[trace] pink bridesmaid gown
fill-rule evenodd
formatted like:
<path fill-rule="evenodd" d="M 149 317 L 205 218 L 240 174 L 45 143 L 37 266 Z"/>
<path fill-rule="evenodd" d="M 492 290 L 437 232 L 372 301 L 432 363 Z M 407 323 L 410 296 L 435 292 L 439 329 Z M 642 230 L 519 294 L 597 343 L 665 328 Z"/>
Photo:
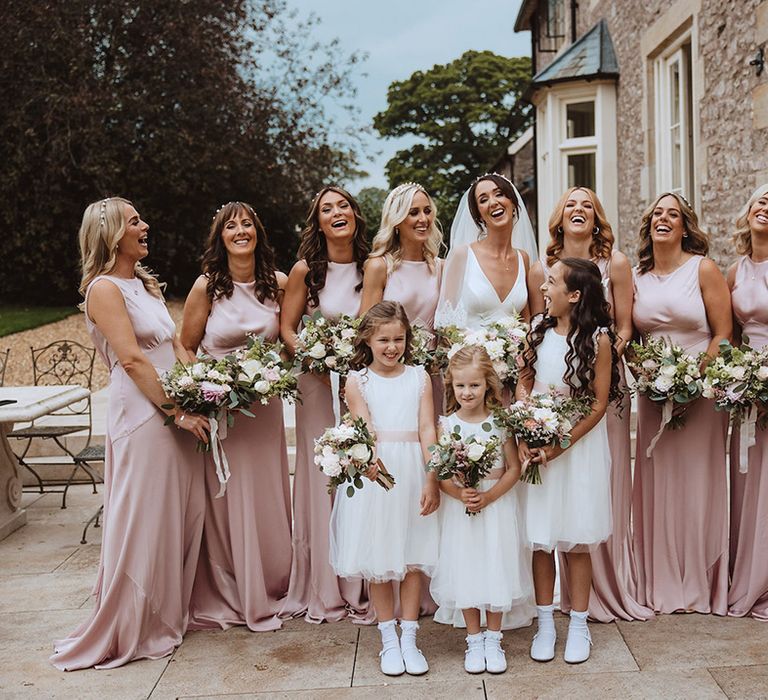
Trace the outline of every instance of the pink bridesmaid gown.
<path fill-rule="evenodd" d="M 728 596 L 728 614 L 734 616 L 750 615 L 761 620 L 768 620 L 768 509 L 768 429 L 756 430 L 756 444 L 748 451 L 748 469 L 746 475 L 739 472 L 739 428 L 732 432 L 730 449 L 731 493 L 731 584 Z M 745 255 L 738 262 L 732 296 L 734 314 L 753 348 L 758 349 L 768 346 L 768 261 L 756 263 Z"/>
<path fill-rule="evenodd" d="M 665 429 L 650 458 L 646 456 L 647 447 L 660 426 L 661 408 L 641 395 L 638 400 L 637 449 L 633 493 L 634 547 L 638 570 L 638 600 L 659 613 L 686 611 L 724 615 L 727 611 L 728 565 L 728 527 L 725 449 L 727 414 L 715 411 L 712 401 L 699 399 L 688 406 L 684 428 L 676 430 Z M 699 268 L 703 256 L 693 256 L 670 274 L 635 273 L 634 325 L 641 334 L 670 339 L 695 356 L 707 349 L 712 337 L 699 284 Z"/>
<path fill-rule="evenodd" d="M 637 572 L 633 553 L 630 523 L 631 515 L 631 493 L 632 487 L 630 437 L 630 398 L 624 377 L 623 361 L 620 365 L 621 382 L 624 395 L 620 409 L 612 402 L 607 409 L 606 422 L 611 460 L 611 493 L 613 524 L 613 532 L 611 537 L 591 552 L 592 572 L 592 584 L 588 611 L 591 619 L 607 623 L 617 619 L 628 620 L 647 620 L 653 618 L 653 611 L 637 602 Z M 607 300 L 613 309 L 614 302 L 610 279 L 610 259 L 602 258 L 596 263 L 600 269 Z M 566 613 L 570 608 L 567 583 L 568 568 L 566 558 L 560 555 L 561 590 L 561 609 Z"/>
<path fill-rule="evenodd" d="M 328 479 L 314 463 L 314 442 L 334 421 L 331 391 L 323 379 L 312 374 L 302 374 L 299 379 L 302 403 L 296 405 L 296 461 L 293 494 L 293 558 L 288 595 L 279 614 L 284 617 L 305 616 L 306 621 L 315 623 L 338 621 L 348 616 L 360 620 L 367 619 L 368 604 L 362 579 L 347 580 L 337 577 L 331 567 L 329 557 L 329 528 L 333 497 L 327 493 Z M 355 289 L 362 281 L 356 263 L 328 263 L 326 282 L 319 294 L 319 309 L 325 318 L 333 319 L 342 314 L 357 316 L 361 299 L 360 292 Z M 311 314 L 318 309 L 307 305 L 306 313 Z"/>
<path fill-rule="evenodd" d="M 164 425 L 165 416 L 140 390 L 118 362 L 117 355 L 86 313 L 86 324 L 97 351 L 110 369 L 110 378 L 105 453 L 104 521 L 99 571 L 95 588 L 95 605 L 86 621 L 65 639 L 55 642 L 51 664 L 64 671 L 85 668 L 114 668 L 140 658 L 158 659 L 171 653 L 180 644 L 188 623 L 188 608 L 200 546 L 204 518 L 203 463 L 191 434 Z M 103 276 L 93 280 L 107 279 L 121 291 L 139 347 L 159 373 L 171 368 L 176 361 L 173 344 L 175 328 L 163 301 L 149 294 L 140 280 Z"/>
<path fill-rule="evenodd" d="M 291 564 L 291 533 L 290 488 L 282 400 L 274 399 L 265 406 L 256 402 L 251 408 L 254 418 L 235 414 L 235 421 L 222 443 L 229 463 L 231 474 L 224 497 L 218 498 L 219 484 L 212 458 L 206 454 L 206 513 L 202 548 L 190 606 L 190 629 L 226 628 L 236 625 L 247 625 L 253 632 L 279 629 L 282 625 L 278 613 L 287 590 Z M 213 301 L 201 343 L 202 352 L 219 359 L 245 346 L 248 332 L 274 342 L 279 335 L 279 305 L 270 299 L 259 301 L 254 292 L 255 283 L 234 283 L 233 294 Z"/>

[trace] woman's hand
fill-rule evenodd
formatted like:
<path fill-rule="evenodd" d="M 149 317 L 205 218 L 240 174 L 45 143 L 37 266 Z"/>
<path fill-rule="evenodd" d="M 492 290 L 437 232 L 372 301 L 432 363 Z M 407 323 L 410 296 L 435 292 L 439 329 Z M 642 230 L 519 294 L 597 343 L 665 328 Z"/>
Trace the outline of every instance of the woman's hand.
<path fill-rule="evenodd" d="M 420 515 L 426 516 L 436 511 L 440 503 L 440 494 L 439 487 L 435 480 L 426 482 L 423 488 L 420 503 L 421 508 Z"/>
<path fill-rule="evenodd" d="M 474 493 L 466 499 L 462 499 L 467 510 L 472 513 L 476 513 L 479 512 L 493 502 L 494 499 L 490 498 L 487 491 L 478 491 L 474 489 L 466 489 L 466 491 L 471 491 Z"/>
<path fill-rule="evenodd" d="M 543 465 L 544 465 L 563 454 L 565 450 L 558 445 L 554 446 L 549 446 L 535 449 L 536 455 L 533 460 Z"/>
<path fill-rule="evenodd" d="M 518 455 L 521 465 L 529 462 L 533 460 L 534 456 L 534 452 L 528 446 L 525 441 L 520 440 L 518 443 Z"/>
<path fill-rule="evenodd" d="M 374 463 L 370 464 L 368 468 L 364 473 L 367 478 L 372 481 L 376 481 L 379 474 L 379 463 L 374 454 Z"/>
<path fill-rule="evenodd" d="M 189 413 L 177 408 L 174 418 L 174 422 L 177 427 L 188 431 L 192 433 L 201 441 L 206 444 L 209 442 L 210 422 L 208 418 L 199 414 Z"/>

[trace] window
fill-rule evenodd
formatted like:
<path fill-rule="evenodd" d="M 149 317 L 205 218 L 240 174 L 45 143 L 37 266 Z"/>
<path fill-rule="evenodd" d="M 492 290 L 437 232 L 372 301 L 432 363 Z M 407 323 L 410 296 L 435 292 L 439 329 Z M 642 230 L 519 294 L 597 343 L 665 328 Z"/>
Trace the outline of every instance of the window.
<path fill-rule="evenodd" d="M 595 99 L 590 100 L 563 101 L 561 112 L 560 139 L 559 148 L 561 155 L 562 188 L 577 186 L 585 186 L 595 190 L 596 176 L 596 161 L 597 143 L 595 125 Z"/>
<path fill-rule="evenodd" d="M 544 0 L 539 4 L 538 41 L 538 49 L 542 52 L 556 52 L 562 44 L 565 37 L 565 0 Z"/>

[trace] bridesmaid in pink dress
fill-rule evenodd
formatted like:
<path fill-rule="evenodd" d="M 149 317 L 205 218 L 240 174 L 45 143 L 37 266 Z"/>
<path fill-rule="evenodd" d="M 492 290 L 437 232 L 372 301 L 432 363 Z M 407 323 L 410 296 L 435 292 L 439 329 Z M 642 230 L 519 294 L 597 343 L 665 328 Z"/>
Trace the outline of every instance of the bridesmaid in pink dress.
<path fill-rule="evenodd" d="M 360 316 L 381 300 L 397 301 L 402 304 L 412 326 L 417 325 L 434 333 L 434 321 L 439 295 L 442 265 L 443 261 L 438 257 L 442 243 L 442 234 L 436 223 L 436 205 L 426 191 L 417 183 L 406 183 L 392 189 L 383 206 L 380 230 L 373 239 L 372 251 L 364 267 L 362 298 Z M 431 378 L 435 420 L 442 414 L 443 386 L 440 374 L 433 374 Z M 422 588 L 421 615 L 432 615 L 437 608 L 429 592 L 429 581 Z"/>
<path fill-rule="evenodd" d="M 548 224 L 551 239 L 545 255 L 532 266 L 528 278 L 529 296 L 532 316 L 545 311 L 545 304 L 540 288 L 552 264 L 562 258 L 572 257 L 590 260 L 596 263 L 601 273 L 606 297 L 611 306 L 617 340 L 617 354 L 622 358 L 627 341 L 632 337 L 632 271 L 626 256 L 614 248 L 614 236 L 599 198 L 590 188 L 574 187 L 565 192 L 554 209 Z M 617 620 L 646 620 L 653 617 L 653 611 L 637 602 L 637 573 L 631 545 L 631 508 L 630 399 L 621 362 L 620 369 L 622 390 L 624 394 L 621 406 L 611 403 L 606 412 L 607 429 L 611 458 L 611 481 L 613 528 L 612 537 L 592 552 L 592 587 L 589 604 L 589 617 L 602 623 Z M 560 555 L 561 611 L 570 611 L 567 582 L 568 570 L 566 557 Z"/>
<path fill-rule="evenodd" d="M 756 430 L 756 444 L 749 449 L 747 473 L 741 473 L 739 467 L 739 431 L 737 427 L 732 433 L 730 449 L 731 481 L 731 584 L 728 595 L 729 615 L 741 617 L 747 615 L 764 621 L 768 620 L 768 530 L 765 525 L 768 520 L 768 429 Z M 735 237 L 738 252 L 743 255 L 730 269 L 727 277 L 732 295 L 733 309 L 739 335 L 747 336 L 751 347 L 758 349 L 768 347 L 768 182 L 754 192 L 736 221 L 737 229 Z"/>
<path fill-rule="evenodd" d="M 206 513 L 202 549 L 190 606 L 190 629 L 228 628 L 234 625 L 247 625 L 253 631 L 275 630 L 283 626 L 277 614 L 288 587 L 291 562 L 291 532 L 290 489 L 282 401 L 274 398 L 267 406 L 256 403 L 250 409 L 255 418 L 237 415 L 223 443 L 232 474 L 224 496 L 218 499 L 219 484 L 212 458 L 206 454 Z M 246 346 L 247 334 L 253 334 L 273 343 L 279 335 L 279 302 L 287 277 L 274 268 L 274 257 L 261 222 L 250 204 L 232 201 L 219 209 L 214 217 L 203 261 L 203 274 L 196 281 L 185 304 L 181 341 L 193 362 L 198 350 L 219 359 Z"/>
<path fill-rule="evenodd" d="M 147 227 L 130 202 L 119 197 L 92 203 L 85 211 L 79 235 L 83 275 L 81 284 L 87 327 L 98 353 L 110 369 L 109 402 L 105 449 L 104 523 L 100 567 L 95 588 L 95 604 L 86 621 L 65 639 L 55 642 L 51 664 L 62 670 L 117 667 L 139 658 L 157 659 L 174 652 L 187 628 L 187 612 L 202 535 L 204 506 L 202 458 L 195 452 L 195 438 L 207 440 L 207 418 L 165 406 L 171 403 L 158 382 L 158 373 L 170 369 L 184 350 L 175 342 L 175 327 L 164 303 L 157 280 L 138 262 L 148 255 Z M 167 414 L 173 417 L 178 431 L 163 425 Z"/>
<path fill-rule="evenodd" d="M 658 613 L 691 612 L 727 614 L 728 562 L 728 528 L 725 447 L 728 414 L 716 411 L 712 402 L 702 398 L 686 406 L 684 426 L 677 430 L 666 429 L 649 458 L 645 453 L 660 425 L 661 407 L 642 396 L 638 398 L 637 449 L 633 491 L 634 547 L 638 570 L 638 600 Z M 709 240 L 699 227 L 696 214 L 682 197 L 669 193 L 659 196 L 644 214 L 640 232 L 639 264 L 635 271 L 634 326 L 641 335 L 669 339 L 695 356 L 704 351 L 711 358 L 717 355 L 720 341 L 730 337 L 732 329 L 730 297 L 724 277 L 712 260 L 705 257 Z"/>
<path fill-rule="evenodd" d="M 328 377 L 304 373 L 299 379 L 302 402 L 296 406 L 296 462 L 293 493 L 293 560 L 288 595 L 280 616 L 304 616 L 308 622 L 338 621 L 348 616 L 358 619 L 368 619 L 368 604 L 362 580 L 338 579 L 329 562 L 329 525 L 333 499 L 327 492 L 327 479 L 314 462 L 314 442 L 334 421 L 331 390 Z M 298 329 L 302 315 L 320 310 L 324 317 L 332 320 L 342 314 L 356 316 L 360 307 L 363 267 L 368 251 L 365 222 L 357 203 L 349 193 L 338 187 L 330 186 L 322 189 L 313 199 L 302 235 L 298 253 L 299 259 L 289 274 L 281 315 L 281 335 L 290 352 L 295 352 Z"/>

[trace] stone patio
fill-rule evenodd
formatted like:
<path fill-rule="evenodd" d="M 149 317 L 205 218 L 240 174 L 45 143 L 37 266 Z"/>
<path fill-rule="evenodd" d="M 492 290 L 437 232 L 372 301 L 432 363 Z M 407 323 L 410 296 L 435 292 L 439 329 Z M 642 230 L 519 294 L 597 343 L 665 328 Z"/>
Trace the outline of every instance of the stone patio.
<path fill-rule="evenodd" d="M 100 530 L 89 530 L 89 544 L 79 545 L 83 524 L 99 504 L 100 495 L 94 496 L 86 486 L 73 487 L 68 509 L 60 510 L 60 496 L 25 494 L 29 524 L 0 543 L 0 698 L 153 698 L 387 698 L 505 698 L 768 698 L 768 625 L 753 620 L 722 618 L 694 614 L 659 617 L 654 621 L 591 626 L 595 646 L 590 661 L 572 668 L 559 659 L 549 664 L 537 664 L 527 657 L 531 628 L 506 633 L 504 641 L 510 670 L 498 677 L 487 674 L 473 677 L 463 672 L 463 633 L 423 619 L 419 642 L 432 666 L 427 676 L 385 679 L 378 670 L 378 635 L 376 629 L 347 623 L 314 626 L 299 620 L 291 621 L 279 632 L 251 633 L 241 628 L 220 632 L 191 632 L 172 657 L 156 661 L 140 661 L 116 670 L 61 673 L 48 664 L 53 639 L 67 634 L 85 617 L 98 562 Z M 560 658 L 567 619 L 559 618 Z"/>

